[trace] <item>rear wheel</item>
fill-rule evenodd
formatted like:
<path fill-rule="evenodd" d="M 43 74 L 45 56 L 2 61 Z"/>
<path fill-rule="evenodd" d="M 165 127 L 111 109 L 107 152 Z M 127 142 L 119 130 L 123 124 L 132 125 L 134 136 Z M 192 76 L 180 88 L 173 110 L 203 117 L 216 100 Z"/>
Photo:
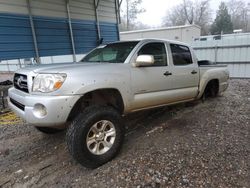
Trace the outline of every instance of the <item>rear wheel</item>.
<path fill-rule="evenodd" d="M 205 98 L 209 98 L 209 97 L 213 98 L 217 96 L 219 92 L 219 85 L 217 80 L 213 80 L 209 82 L 206 87 L 203 94 L 202 99 L 205 100 Z"/>
<path fill-rule="evenodd" d="M 35 128 L 39 131 L 46 134 L 55 134 L 63 131 L 63 129 L 59 129 L 47 127 L 40 127 L 36 126 Z"/>
<path fill-rule="evenodd" d="M 120 114 L 114 109 L 112 107 L 104 106 L 89 106 L 81 113 L 78 116 L 72 123 L 68 129 L 66 137 L 68 147 L 70 152 L 74 159 L 84 166 L 90 168 L 95 168 L 109 161 L 117 155 L 122 145 L 124 134 L 124 127 L 122 123 Z"/>

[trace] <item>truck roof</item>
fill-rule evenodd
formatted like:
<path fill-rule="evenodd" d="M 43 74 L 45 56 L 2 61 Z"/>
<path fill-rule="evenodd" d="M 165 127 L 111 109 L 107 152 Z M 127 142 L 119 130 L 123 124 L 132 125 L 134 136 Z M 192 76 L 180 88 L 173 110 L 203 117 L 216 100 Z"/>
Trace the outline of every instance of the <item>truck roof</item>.
<path fill-rule="evenodd" d="M 129 40 L 125 40 L 114 42 L 113 43 L 129 42 L 137 41 L 140 42 L 166 42 L 176 44 L 182 45 L 189 46 L 189 44 L 183 42 L 172 40 L 160 39 L 152 38 L 149 38 L 145 39 L 137 39 Z"/>

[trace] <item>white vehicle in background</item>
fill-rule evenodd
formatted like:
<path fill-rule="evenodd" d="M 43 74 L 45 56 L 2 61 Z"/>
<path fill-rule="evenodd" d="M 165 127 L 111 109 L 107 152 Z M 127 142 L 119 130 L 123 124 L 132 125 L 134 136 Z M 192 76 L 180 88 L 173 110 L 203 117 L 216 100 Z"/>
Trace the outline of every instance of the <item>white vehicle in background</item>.
<path fill-rule="evenodd" d="M 209 96 L 214 97 L 218 94 L 225 91 L 228 86 L 229 73 L 226 66 L 210 65 L 199 66 L 196 58 L 192 49 L 186 44 L 172 41 L 149 39 L 129 41 L 111 43 L 98 47 L 85 56 L 81 61 L 76 63 L 43 65 L 27 67 L 16 72 L 14 78 L 14 87 L 9 89 L 9 105 L 14 112 L 39 130 L 45 133 L 53 133 L 57 132 L 64 126 L 70 124 L 67 131 L 67 142 L 70 153 L 78 162 L 87 167 L 94 168 L 103 164 L 115 157 L 121 147 L 124 135 L 124 126 L 122 123 L 122 116 L 133 112 L 173 104 L 196 100 L 204 96 Z"/>

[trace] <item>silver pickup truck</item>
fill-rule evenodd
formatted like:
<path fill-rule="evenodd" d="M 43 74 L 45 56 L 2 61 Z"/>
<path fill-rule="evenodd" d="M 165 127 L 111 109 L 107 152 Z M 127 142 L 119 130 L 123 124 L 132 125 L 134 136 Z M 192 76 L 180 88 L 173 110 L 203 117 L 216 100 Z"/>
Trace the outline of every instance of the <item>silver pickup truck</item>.
<path fill-rule="evenodd" d="M 214 97 L 227 89 L 228 85 L 229 73 L 226 66 L 210 65 L 199 66 L 195 55 L 192 49 L 187 44 L 171 41 L 147 39 L 141 40 L 118 42 L 100 46 L 90 52 L 79 62 L 63 64 L 38 65 L 24 68 L 17 71 L 14 76 L 14 87 L 9 89 L 9 107 L 18 115 L 44 133 L 55 133 L 67 127 L 66 139 L 70 153 L 78 162 L 87 167 L 92 168 L 100 166 L 113 158 L 118 152 L 121 147 L 124 135 L 124 126 L 122 123 L 122 116 L 136 111 L 195 100 L 205 97 Z"/>

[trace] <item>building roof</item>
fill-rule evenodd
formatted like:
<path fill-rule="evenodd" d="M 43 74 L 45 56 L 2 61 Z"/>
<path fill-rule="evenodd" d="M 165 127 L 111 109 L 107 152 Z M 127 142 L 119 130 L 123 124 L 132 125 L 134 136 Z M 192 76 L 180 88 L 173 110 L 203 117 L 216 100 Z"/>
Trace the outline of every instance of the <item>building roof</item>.
<path fill-rule="evenodd" d="M 199 29 L 201 29 L 201 27 L 197 25 L 182 25 L 180 26 L 164 27 L 160 28 L 146 29 L 139 30 L 129 31 L 119 32 L 122 34 L 136 33 L 145 32 L 157 31 L 168 30 L 181 29 L 186 28 L 195 27 Z"/>

